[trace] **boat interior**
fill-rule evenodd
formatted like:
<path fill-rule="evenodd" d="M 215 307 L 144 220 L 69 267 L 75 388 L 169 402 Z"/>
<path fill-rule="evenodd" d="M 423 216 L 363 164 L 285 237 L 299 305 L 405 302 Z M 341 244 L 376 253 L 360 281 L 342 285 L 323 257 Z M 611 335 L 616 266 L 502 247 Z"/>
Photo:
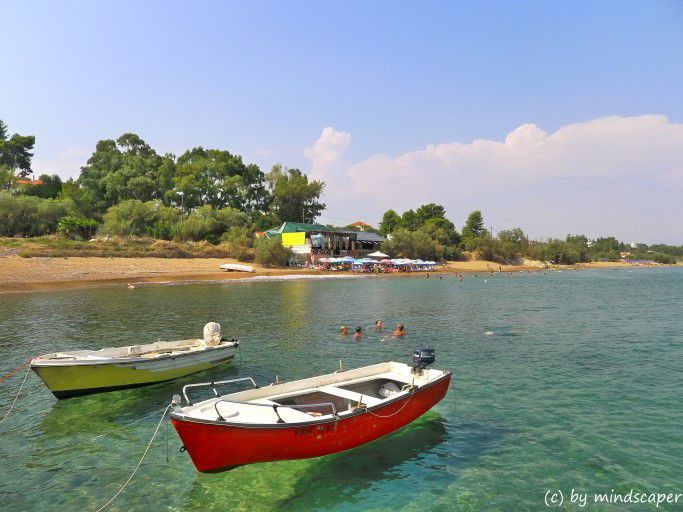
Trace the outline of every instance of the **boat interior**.
<path fill-rule="evenodd" d="M 67 352 L 56 352 L 40 356 L 36 361 L 70 361 L 85 360 L 92 361 L 113 359 L 144 358 L 152 359 L 167 355 L 175 356 L 203 350 L 209 348 L 231 346 L 235 343 L 231 341 L 223 341 L 218 345 L 209 347 L 202 339 L 189 339 L 191 340 L 167 341 L 159 341 L 149 344 L 120 347 L 111 347 L 98 350 L 82 350 Z"/>
<path fill-rule="evenodd" d="M 383 363 L 377 365 L 286 383 L 272 385 L 213 398 L 175 411 L 177 415 L 204 420 L 257 424 L 291 423 L 310 422 L 330 417 L 347 415 L 361 408 L 375 406 L 401 395 L 408 395 L 413 387 L 419 387 L 443 375 L 443 371 L 428 369 L 418 375 L 411 373 L 411 366 L 399 363 Z"/>

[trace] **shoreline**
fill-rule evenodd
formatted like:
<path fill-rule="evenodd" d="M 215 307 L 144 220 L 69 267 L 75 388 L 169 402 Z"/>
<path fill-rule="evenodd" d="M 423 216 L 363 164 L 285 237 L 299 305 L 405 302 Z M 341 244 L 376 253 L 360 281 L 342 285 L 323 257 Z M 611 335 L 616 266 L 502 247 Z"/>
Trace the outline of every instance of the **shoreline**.
<path fill-rule="evenodd" d="M 252 282 L 275 280 L 342 278 L 366 277 L 372 275 L 348 272 L 315 270 L 285 267 L 266 267 L 256 264 L 250 264 L 256 269 L 255 273 L 226 272 L 218 269 L 218 264 L 239 262 L 222 258 L 110 258 L 88 257 L 46 257 L 24 258 L 12 255 L 0 257 L 0 294 L 24 293 L 136 285 L 238 282 L 245 280 Z M 643 266 L 614 262 L 597 262 L 574 265 L 556 265 L 545 268 L 536 263 L 525 262 L 521 265 L 502 265 L 486 261 L 459 261 L 451 263 L 429 274 L 437 275 L 454 274 L 488 274 L 492 268 L 496 274 L 500 266 L 503 273 L 612 268 L 643 268 Z M 423 272 L 379 274 L 384 278 L 412 278 L 424 276 Z M 644 268 L 655 268 L 679 265 L 651 265 Z"/>

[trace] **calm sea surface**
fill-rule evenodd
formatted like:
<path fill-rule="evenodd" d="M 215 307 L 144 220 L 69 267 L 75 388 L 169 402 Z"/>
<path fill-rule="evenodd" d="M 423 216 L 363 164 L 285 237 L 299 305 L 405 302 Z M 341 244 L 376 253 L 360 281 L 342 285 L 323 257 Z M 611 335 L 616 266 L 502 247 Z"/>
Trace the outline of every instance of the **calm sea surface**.
<path fill-rule="evenodd" d="M 592 505 L 593 492 L 683 492 L 683 268 L 665 268 L 500 275 L 465 278 L 462 283 L 451 278 L 389 278 L 156 286 L 0 296 L 0 376 L 17 366 L 27 357 L 58 350 L 139 344 L 156 340 L 198 337 L 207 321 L 221 322 L 225 335 L 240 338 L 243 347 L 234 364 L 171 383 L 57 402 L 34 374 L 30 374 L 15 410 L 0 427 L 0 510 L 94 510 L 105 503 L 128 477 L 155 428 L 159 414 L 132 426 L 126 425 L 167 404 L 183 384 L 215 378 L 254 377 L 260 385 L 271 382 L 276 374 L 286 381 L 335 370 L 341 358 L 347 368 L 388 360 L 408 362 L 413 348 L 427 343 L 437 348 L 436 368 L 453 370 L 455 379 L 446 398 L 425 416 L 397 433 L 351 451 L 318 459 L 257 464 L 214 475 L 197 474 L 172 427 L 163 426 L 137 476 L 109 510 L 410 510 L 540 510 L 548 490 L 564 492 L 566 510 L 621 510 L 625 507 Z M 0 417 L 5 414 L 24 373 L 0 384 Z M 387 329 L 404 322 L 408 335 L 397 341 L 370 328 L 381 317 Z M 337 333 L 341 324 L 365 328 L 362 342 L 339 338 Z M 591 494 L 586 508 L 568 504 L 570 489 Z M 660 505 L 659 510 L 681 510 L 683 499 L 676 505 Z M 631 510 L 655 510 L 640 504 Z"/>

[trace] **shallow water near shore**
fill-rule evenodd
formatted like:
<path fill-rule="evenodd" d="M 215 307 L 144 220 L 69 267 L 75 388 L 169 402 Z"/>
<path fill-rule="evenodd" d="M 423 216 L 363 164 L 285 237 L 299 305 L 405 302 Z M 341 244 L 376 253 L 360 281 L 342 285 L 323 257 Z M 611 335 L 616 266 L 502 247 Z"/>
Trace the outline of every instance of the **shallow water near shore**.
<path fill-rule="evenodd" d="M 157 424 L 160 413 L 129 427 L 125 425 L 165 406 L 184 383 L 251 376 L 261 385 L 279 378 L 290 380 L 333 371 L 341 358 L 347 368 L 388 360 L 409 362 L 413 347 L 428 344 L 437 348 L 436 368 L 453 370 L 454 380 L 446 398 L 418 421 L 383 439 L 347 452 L 317 459 L 257 464 L 214 475 L 197 474 L 172 427 L 163 425 L 136 477 L 108 510 L 540 510 L 547 490 L 562 490 L 567 502 L 571 488 L 584 493 L 683 492 L 683 372 L 683 268 L 646 268 L 481 276 L 399 279 L 381 278 L 151 286 L 133 290 L 110 288 L 0 296 L 0 376 L 32 356 L 53 351 L 144 343 L 155 340 L 197 337 L 207 321 L 221 322 L 225 336 L 240 338 L 243 347 L 232 365 L 160 385 L 57 402 L 34 374 L 30 374 L 14 411 L 0 426 L 0 508 L 10 510 L 97 510 L 121 487 L 138 461 Z M 0 417 L 5 413 L 23 378 L 21 373 L 0 384 Z M 363 326 L 364 336 L 359 343 L 337 335 L 340 325 Z M 391 339 L 388 331 L 400 321 L 409 333 L 401 340 Z M 565 503 L 564 510 L 607 509 L 589 502 L 585 509 Z M 676 505 L 659 505 L 659 510 L 680 510 L 683 499 Z M 378 333 L 371 326 L 380 317 L 386 330 Z M 655 507 L 635 504 L 634 510 Z"/>

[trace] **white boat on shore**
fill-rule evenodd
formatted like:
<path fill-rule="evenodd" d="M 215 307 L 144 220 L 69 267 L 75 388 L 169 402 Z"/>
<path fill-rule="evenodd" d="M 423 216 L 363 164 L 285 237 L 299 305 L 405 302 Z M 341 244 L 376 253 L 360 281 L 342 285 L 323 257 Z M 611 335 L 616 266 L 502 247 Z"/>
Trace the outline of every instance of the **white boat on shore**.
<path fill-rule="evenodd" d="M 235 264 L 230 263 L 228 264 L 223 264 L 218 267 L 224 270 L 229 271 L 246 272 L 251 273 L 255 272 L 255 268 L 249 265 Z"/>
<path fill-rule="evenodd" d="M 105 348 L 98 350 L 83 350 L 49 353 L 31 360 L 31 368 L 57 398 L 68 398 L 90 394 L 143 386 L 174 379 L 209 369 L 232 360 L 240 343 L 236 340 L 226 341 L 220 336 L 220 324 L 209 323 L 205 327 L 203 339 L 193 339 L 174 341 L 159 341 L 150 344 Z"/>

